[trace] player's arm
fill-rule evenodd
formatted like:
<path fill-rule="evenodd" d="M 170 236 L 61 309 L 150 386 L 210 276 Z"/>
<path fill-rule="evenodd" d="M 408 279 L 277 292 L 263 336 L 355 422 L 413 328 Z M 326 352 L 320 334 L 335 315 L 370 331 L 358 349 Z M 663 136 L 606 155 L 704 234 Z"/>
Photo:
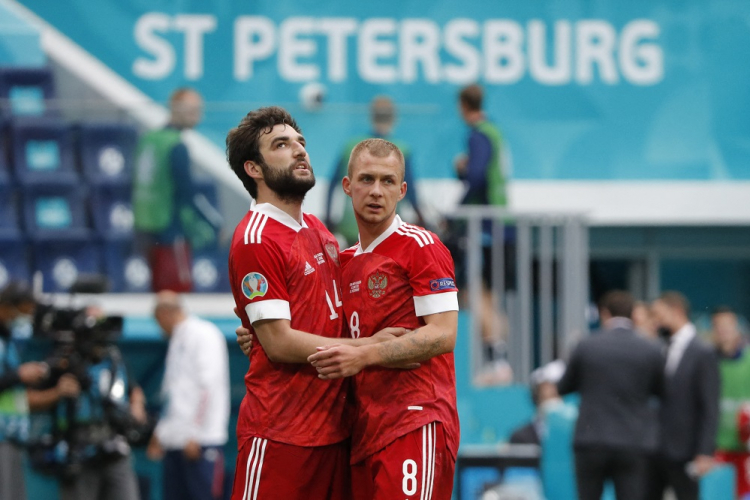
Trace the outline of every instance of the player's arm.
<path fill-rule="evenodd" d="M 318 352 L 307 359 L 317 368 L 320 379 L 331 379 L 352 376 L 368 366 L 379 366 L 391 368 L 399 368 L 424 361 L 453 351 L 456 342 L 458 311 L 448 311 L 424 316 L 425 325 L 405 335 L 385 342 L 352 348 L 345 345 L 325 346 L 318 348 Z"/>
<path fill-rule="evenodd" d="M 379 343 L 406 332 L 403 328 L 388 328 L 369 338 L 352 339 L 348 338 L 336 338 L 324 337 L 292 328 L 289 320 L 283 319 L 258 320 L 252 324 L 257 338 L 271 362 L 284 363 L 308 363 L 308 357 L 316 353 L 319 347 L 334 345 L 361 346 Z"/>

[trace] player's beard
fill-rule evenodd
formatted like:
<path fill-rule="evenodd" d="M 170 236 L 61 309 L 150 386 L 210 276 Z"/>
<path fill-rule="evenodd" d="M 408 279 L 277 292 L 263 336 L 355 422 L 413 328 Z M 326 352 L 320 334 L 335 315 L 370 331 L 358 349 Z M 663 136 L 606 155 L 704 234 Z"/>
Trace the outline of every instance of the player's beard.
<path fill-rule="evenodd" d="M 309 177 L 301 178 L 296 177 L 294 173 L 299 161 L 296 161 L 284 169 L 273 168 L 263 161 L 260 166 L 263 172 L 265 184 L 282 200 L 289 202 L 299 202 L 303 201 L 306 194 L 315 184 L 315 178 L 312 166 L 308 163 L 309 170 L 311 175 Z"/>

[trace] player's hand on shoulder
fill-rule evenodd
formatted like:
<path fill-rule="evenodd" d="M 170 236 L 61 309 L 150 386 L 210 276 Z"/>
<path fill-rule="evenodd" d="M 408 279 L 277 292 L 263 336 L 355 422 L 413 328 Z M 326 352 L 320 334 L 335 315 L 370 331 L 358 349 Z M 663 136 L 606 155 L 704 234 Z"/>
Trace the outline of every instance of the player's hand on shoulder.
<path fill-rule="evenodd" d="M 355 375 L 366 367 L 365 350 L 361 347 L 335 344 L 335 345 L 317 347 L 318 352 L 308 357 L 308 361 L 315 367 L 318 372 L 318 377 L 324 380 L 328 380 L 346 377 Z"/>

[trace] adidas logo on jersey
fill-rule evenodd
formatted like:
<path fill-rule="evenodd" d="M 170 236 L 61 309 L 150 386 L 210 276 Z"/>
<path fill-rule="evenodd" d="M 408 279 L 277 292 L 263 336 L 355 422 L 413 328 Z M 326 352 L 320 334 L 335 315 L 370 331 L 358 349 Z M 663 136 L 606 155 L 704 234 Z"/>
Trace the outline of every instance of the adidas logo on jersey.
<path fill-rule="evenodd" d="M 304 274 L 306 276 L 310 274 L 316 270 L 307 262 L 306 263 Z"/>

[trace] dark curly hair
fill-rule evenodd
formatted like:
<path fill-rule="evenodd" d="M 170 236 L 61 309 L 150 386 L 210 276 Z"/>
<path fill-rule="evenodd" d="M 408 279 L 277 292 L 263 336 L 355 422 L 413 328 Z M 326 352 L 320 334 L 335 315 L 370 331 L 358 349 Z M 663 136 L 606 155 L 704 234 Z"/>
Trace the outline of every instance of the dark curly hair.
<path fill-rule="evenodd" d="M 270 133 L 274 126 L 284 124 L 289 126 L 301 134 L 301 130 L 294 119 L 284 108 L 274 106 L 257 109 L 248 113 L 241 121 L 238 126 L 230 130 L 226 139 L 226 155 L 230 166 L 241 181 L 248 192 L 253 198 L 257 198 L 257 183 L 246 173 L 244 165 L 247 160 L 262 164 L 264 160 L 260 150 L 260 137 L 264 134 Z"/>

